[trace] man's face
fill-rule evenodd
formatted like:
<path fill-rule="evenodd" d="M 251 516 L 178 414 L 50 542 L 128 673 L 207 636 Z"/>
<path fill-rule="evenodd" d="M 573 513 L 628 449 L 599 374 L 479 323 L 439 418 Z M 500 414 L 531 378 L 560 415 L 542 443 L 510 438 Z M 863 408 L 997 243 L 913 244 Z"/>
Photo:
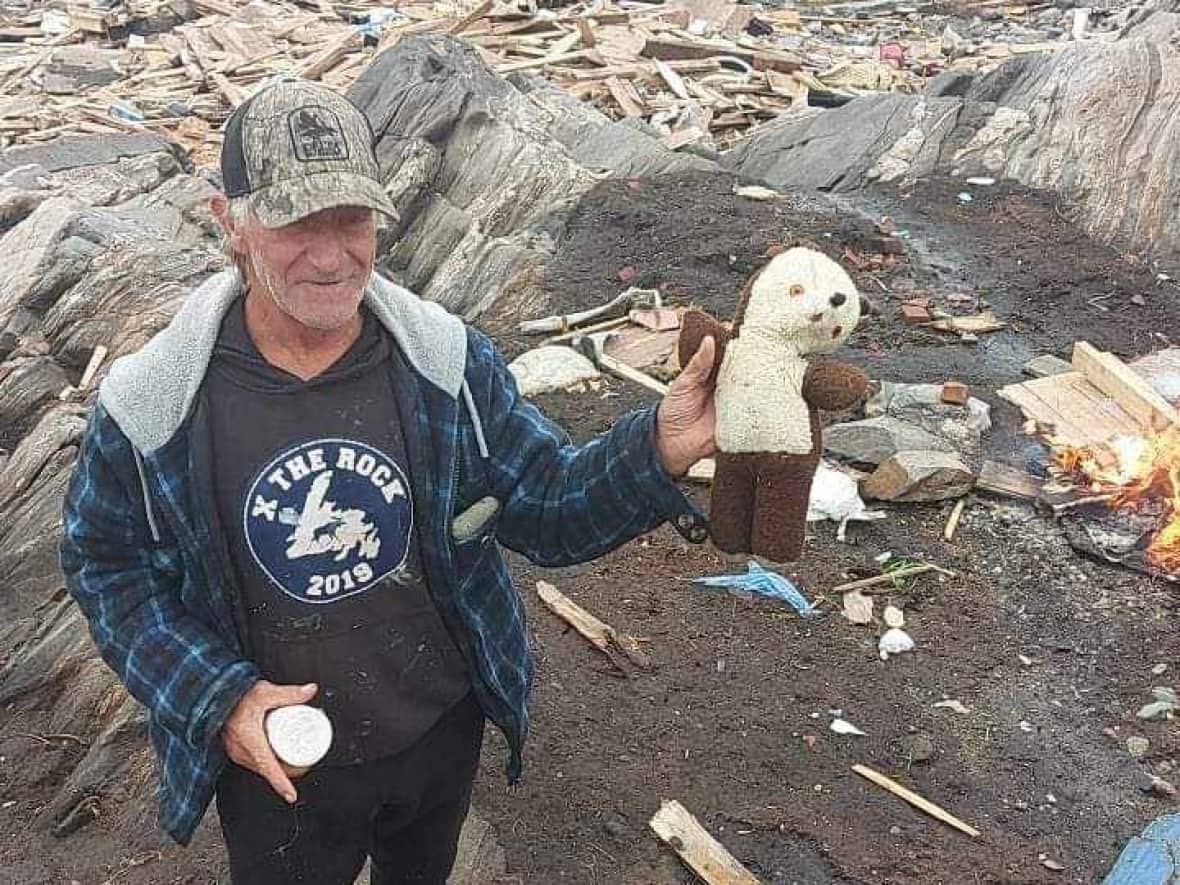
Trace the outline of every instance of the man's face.
<path fill-rule="evenodd" d="M 253 278 L 249 283 L 261 286 L 283 312 L 307 327 L 327 331 L 343 327 L 355 317 L 373 268 L 376 246 L 376 230 L 374 212 L 368 208 L 344 207 L 320 211 L 285 227 L 268 229 L 252 218 L 238 230 L 235 246 L 243 255 Z"/>

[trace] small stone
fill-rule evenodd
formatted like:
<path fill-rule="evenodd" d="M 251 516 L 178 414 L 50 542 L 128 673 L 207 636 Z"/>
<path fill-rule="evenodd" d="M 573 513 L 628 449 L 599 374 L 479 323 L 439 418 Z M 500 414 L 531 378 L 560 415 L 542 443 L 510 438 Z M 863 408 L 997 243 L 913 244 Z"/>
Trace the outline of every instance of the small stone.
<path fill-rule="evenodd" d="M 1138 771 L 1135 776 L 1135 785 L 1143 792 L 1165 798 L 1174 798 L 1177 794 L 1176 788 L 1169 782 L 1146 771 Z"/>
<path fill-rule="evenodd" d="M 879 656 L 886 661 L 890 655 L 897 655 L 914 650 L 915 644 L 913 640 L 904 630 L 899 628 L 891 628 L 882 635 L 878 643 Z"/>
<path fill-rule="evenodd" d="M 629 827 L 626 818 L 618 812 L 611 812 L 605 818 L 602 823 L 603 830 L 612 837 L 618 839 L 624 839 L 628 835 Z"/>
<path fill-rule="evenodd" d="M 1046 857 L 1041 860 L 1041 864 L 1048 869 L 1057 872 L 1063 871 L 1066 868 L 1060 863 L 1052 859 Z"/>
<path fill-rule="evenodd" d="M 945 708 L 964 715 L 970 713 L 969 709 L 958 700 L 944 700 L 933 704 L 933 708 Z"/>
<path fill-rule="evenodd" d="M 1137 714 L 1138 719 L 1146 721 L 1163 721 L 1171 718 L 1175 709 L 1175 704 L 1166 701 L 1158 700 L 1142 707 Z"/>
<path fill-rule="evenodd" d="M 891 628 L 899 628 L 905 626 L 905 619 L 903 611 L 900 608 L 890 605 L 885 608 L 883 615 L 883 619 L 887 626 Z"/>
<path fill-rule="evenodd" d="M 1160 663 L 1155 665 L 1152 669 L 1152 674 L 1157 676 L 1162 675 L 1168 670 L 1168 663 Z"/>
<path fill-rule="evenodd" d="M 1175 708 L 1180 706 L 1180 700 L 1173 688 L 1167 687 L 1156 687 L 1152 689 L 1152 695 L 1157 701 L 1171 704 Z"/>
<path fill-rule="evenodd" d="M 898 826 L 895 825 L 890 828 L 890 834 L 895 837 L 902 835 L 902 829 Z"/>
<path fill-rule="evenodd" d="M 1150 741 L 1144 737 L 1133 736 L 1126 739 L 1126 747 L 1129 754 L 1136 759 L 1141 759 L 1146 755 L 1150 747 Z"/>
<path fill-rule="evenodd" d="M 912 762 L 926 762 L 934 756 L 936 751 L 934 743 L 927 735 L 921 734 L 903 736 L 899 743 L 902 758 Z"/>
<path fill-rule="evenodd" d="M 1024 373 L 1039 378 L 1062 374 L 1075 371 L 1071 363 L 1052 354 L 1045 354 L 1036 357 L 1025 364 L 1023 368 Z"/>

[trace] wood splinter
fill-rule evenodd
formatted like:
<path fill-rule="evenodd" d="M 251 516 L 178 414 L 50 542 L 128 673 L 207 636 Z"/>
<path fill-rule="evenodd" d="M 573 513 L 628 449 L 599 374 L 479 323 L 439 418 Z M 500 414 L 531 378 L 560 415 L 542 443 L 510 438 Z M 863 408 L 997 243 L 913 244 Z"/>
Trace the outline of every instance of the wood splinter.
<path fill-rule="evenodd" d="M 888 777 L 865 765 L 857 764 L 852 766 L 853 771 L 929 815 L 976 839 L 980 836 L 980 831 L 969 825 L 932 802 L 902 786 Z"/>
<path fill-rule="evenodd" d="M 651 658 L 641 649 L 638 638 L 617 631 L 610 625 L 598 619 L 564 595 L 551 583 L 537 580 L 536 591 L 539 597 L 552 612 L 571 626 L 587 640 L 606 655 L 622 672 L 628 672 L 616 655 L 616 649 L 636 666 L 642 669 L 650 669 L 652 665 Z"/>
<path fill-rule="evenodd" d="M 649 825 L 655 833 L 675 851 L 685 864 L 709 885 L 759 885 L 759 880 L 750 873 L 676 800 L 665 800 L 656 814 L 651 818 Z"/>

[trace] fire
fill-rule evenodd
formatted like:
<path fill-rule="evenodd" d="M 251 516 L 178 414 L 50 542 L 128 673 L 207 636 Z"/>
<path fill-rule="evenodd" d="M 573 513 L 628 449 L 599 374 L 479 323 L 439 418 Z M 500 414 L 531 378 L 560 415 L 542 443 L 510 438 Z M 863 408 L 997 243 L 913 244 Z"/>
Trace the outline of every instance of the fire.
<path fill-rule="evenodd" d="M 1082 448 L 1062 447 L 1054 450 L 1054 458 L 1059 467 L 1070 474 L 1083 476 L 1095 493 L 1114 493 L 1111 506 L 1129 509 L 1145 498 L 1163 503 L 1164 509 L 1159 528 L 1152 537 L 1145 554 L 1154 566 L 1170 573 L 1180 573 L 1180 427 L 1173 426 L 1155 436 L 1119 436 L 1102 445 Z"/>

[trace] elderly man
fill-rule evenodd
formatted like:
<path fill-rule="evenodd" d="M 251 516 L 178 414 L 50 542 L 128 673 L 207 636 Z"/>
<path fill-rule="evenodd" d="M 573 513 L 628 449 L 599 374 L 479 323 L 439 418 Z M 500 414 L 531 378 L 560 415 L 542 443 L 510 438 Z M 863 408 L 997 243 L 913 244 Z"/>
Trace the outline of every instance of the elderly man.
<path fill-rule="evenodd" d="M 350 883 L 370 856 L 374 883 L 445 883 L 469 801 L 486 716 L 509 740 L 509 781 L 519 779 L 532 671 L 523 614 L 498 544 L 550 566 L 592 559 L 669 519 L 692 540 L 702 540 L 704 525 L 672 480 L 713 449 L 712 340 L 706 342 L 658 407 L 623 417 L 610 431 L 579 448 L 521 397 L 493 344 L 444 310 L 374 274 L 375 212 L 397 218 L 380 182 L 368 121 L 350 102 L 318 85 L 287 80 L 266 88 L 238 109 L 227 126 L 221 163 L 225 192 L 211 207 L 225 231 L 236 269 L 214 276 L 191 294 L 171 324 L 139 352 L 115 362 L 104 381 L 66 499 L 61 560 L 69 589 L 85 613 L 101 655 L 148 710 L 150 737 L 159 759 L 161 824 L 176 840 L 188 842 L 215 792 L 234 883 Z M 304 702 L 323 708 L 335 730 L 329 754 L 308 772 L 284 767 L 273 752 L 263 723 L 270 710 Z"/>

